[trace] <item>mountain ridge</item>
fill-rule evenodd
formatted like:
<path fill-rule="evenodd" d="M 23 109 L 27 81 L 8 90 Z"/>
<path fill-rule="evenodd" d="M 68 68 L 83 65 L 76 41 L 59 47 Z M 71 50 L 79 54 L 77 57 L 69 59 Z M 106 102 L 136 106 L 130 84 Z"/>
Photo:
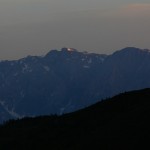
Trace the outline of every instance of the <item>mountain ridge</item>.
<path fill-rule="evenodd" d="M 0 62 L 0 107 L 4 108 L 0 110 L 0 122 L 3 121 L 2 117 L 10 119 L 13 118 L 12 114 L 20 116 L 33 116 L 51 114 L 61 114 L 71 112 L 88 106 L 95 103 L 100 100 L 117 94 L 121 92 L 139 89 L 146 88 L 150 87 L 150 78 L 149 80 L 150 72 L 150 56 L 148 50 L 142 50 L 137 48 L 129 47 L 116 52 L 111 55 L 97 54 L 81 52 L 71 48 L 64 48 L 60 51 L 56 50 L 52 50 L 43 57 L 39 56 L 28 56 L 28 57 L 13 61 L 6 61 Z M 6 116 L 1 114 L 7 114 Z"/>

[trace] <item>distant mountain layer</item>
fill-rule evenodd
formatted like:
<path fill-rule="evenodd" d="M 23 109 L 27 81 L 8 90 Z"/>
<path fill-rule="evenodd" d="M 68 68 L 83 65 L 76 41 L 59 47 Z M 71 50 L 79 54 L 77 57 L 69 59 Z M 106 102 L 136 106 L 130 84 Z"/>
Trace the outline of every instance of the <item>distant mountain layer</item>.
<path fill-rule="evenodd" d="M 16 118 L 26 116 L 32 116 L 54 114 L 61 114 L 74 111 L 85 107 L 95 103 L 103 98 L 112 96 L 121 92 L 150 87 L 150 54 L 149 50 L 142 50 L 137 48 L 129 47 L 116 52 L 111 55 L 103 55 L 90 53 L 80 52 L 74 49 L 63 48 L 61 51 L 53 50 L 43 57 L 31 56 L 15 61 L 1 61 L 0 64 L 0 122 L 1 122 L 10 118 Z"/>
<path fill-rule="evenodd" d="M 11 121 L 0 127 L 0 149 L 29 150 L 35 149 L 38 150 L 45 149 L 60 150 L 78 150 L 85 149 L 92 150 L 90 149 L 99 150 L 120 150 L 149 149 L 150 128 L 150 124 L 149 120 L 150 116 L 150 89 L 146 89 L 139 91 L 127 92 L 114 97 L 98 103 L 87 108 L 73 113 L 63 115 L 58 117 L 55 115 L 50 117 L 46 116 L 34 118 L 25 118 L 21 120 L 15 121 Z"/>

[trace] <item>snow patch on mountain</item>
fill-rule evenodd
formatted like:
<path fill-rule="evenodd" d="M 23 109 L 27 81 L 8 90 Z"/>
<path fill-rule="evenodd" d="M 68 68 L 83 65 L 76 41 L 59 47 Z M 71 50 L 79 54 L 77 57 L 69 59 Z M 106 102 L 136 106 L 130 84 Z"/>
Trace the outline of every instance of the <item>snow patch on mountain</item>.
<path fill-rule="evenodd" d="M 12 107 L 11 111 L 5 103 L 5 101 L 0 100 L 0 105 L 3 106 L 4 110 L 9 113 L 12 117 L 17 118 L 22 118 L 22 116 L 21 116 L 13 110 L 15 109 L 13 108 Z"/>
<path fill-rule="evenodd" d="M 47 66 L 44 66 L 44 68 L 48 73 L 50 70 L 51 69 Z"/>
<path fill-rule="evenodd" d="M 23 68 L 22 69 L 22 73 L 28 72 L 32 72 L 32 70 L 29 66 L 28 64 L 24 64 Z"/>
<path fill-rule="evenodd" d="M 86 69 L 90 68 L 90 66 L 84 65 L 83 68 L 87 68 Z"/>

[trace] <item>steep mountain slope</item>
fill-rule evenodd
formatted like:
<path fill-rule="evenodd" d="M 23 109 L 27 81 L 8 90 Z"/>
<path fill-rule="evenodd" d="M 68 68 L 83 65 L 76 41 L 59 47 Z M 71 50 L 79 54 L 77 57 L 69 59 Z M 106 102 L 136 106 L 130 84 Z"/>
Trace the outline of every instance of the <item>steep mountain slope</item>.
<path fill-rule="evenodd" d="M 101 92 L 106 94 L 106 96 L 110 94 L 110 96 L 117 94 L 123 91 L 129 91 L 137 89 L 141 89 L 143 88 L 150 87 L 150 78 L 149 80 L 150 72 L 150 51 L 148 50 L 144 50 L 136 48 L 130 47 L 128 47 L 116 52 L 109 56 L 107 58 L 103 64 L 102 70 L 103 74 L 102 76 L 104 83 L 104 91 Z M 106 93 L 104 92 L 107 91 Z"/>
<path fill-rule="evenodd" d="M 150 87 L 150 54 L 149 50 L 143 50 L 136 48 L 132 47 L 128 47 L 112 54 L 108 56 L 106 55 L 94 54 L 79 52 L 77 50 L 64 48 L 60 51 L 54 50 L 50 51 L 46 56 L 42 57 L 31 56 L 15 61 L 6 61 L 0 62 L 0 102 L 2 108 L 12 117 L 33 116 L 51 114 L 61 114 L 74 111 L 83 108 L 92 104 L 103 98 L 112 96 L 121 92 L 138 89 L 146 88 Z M 10 118 L 5 116 L 0 116 L 0 123 L 3 119 L 1 118 Z"/>
<path fill-rule="evenodd" d="M 111 150 L 115 149 L 119 150 L 134 149 L 140 148 L 141 149 L 149 149 L 147 141 L 150 137 L 150 125 L 149 121 L 150 113 L 150 89 L 143 89 L 145 90 L 124 93 L 107 100 L 98 103 L 92 106 L 82 110 L 73 113 L 67 114 L 57 117 L 58 116 L 31 118 L 25 118 L 21 120 L 15 121 L 11 121 L 0 127 L 0 148 L 5 149 L 12 149 L 16 150 L 20 149 L 24 150 L 39 149 L 68 150 L 91 149 L 100 150 L 98 149 L 107 150 Z"/>
<path fill-rule="evenodd" d="M 0 63 L 0 100 L 3 104 L 3 107 L 7 108 L 8 112 L 14 112 L 12 117 L 20 116 L 31 116 L 49 114 L 56 113 L 61 114 L 65 112 L 73 111 L 80 108 L 88 105 L 95 102 L 94 98 L 92 103 L 89 98 L 94 94 L 92 93 L 87 95 L 88 91 L 84 90 L 94 73 L 94 70 L 98 70 L 106 56 L 107 55 L 91 54 L 78 52 L 73 49 L 71 51 L 64 47 L 61 51 L 53 50 L 49 52 L 46 56 L 42 57 L 37 57 L 31 56 L 15 61 L 5 61 Z M 2 116 L 0 116 L 0 121 L 2 120 Z"/>

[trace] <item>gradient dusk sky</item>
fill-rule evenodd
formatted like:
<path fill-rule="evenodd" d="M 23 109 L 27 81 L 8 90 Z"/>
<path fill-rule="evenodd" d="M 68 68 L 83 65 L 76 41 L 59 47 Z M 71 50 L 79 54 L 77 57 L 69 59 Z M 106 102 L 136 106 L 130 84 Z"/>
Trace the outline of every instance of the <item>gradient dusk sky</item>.
<path fill-rule="evenodd" d="M 54 49 L 59 49 L 62 47 L 72 47 L 77 49 L 80 51 L 84 51 L 109 54 L 117 50 L 121 49 L 125 47 L 132 46 L 140 48 L 150 48 L 150 1 L 148 0 L 0 0 L 0 59 L 17 59 L 29 55 L 42 55 L 46 54 L 49 50 Z"/>

